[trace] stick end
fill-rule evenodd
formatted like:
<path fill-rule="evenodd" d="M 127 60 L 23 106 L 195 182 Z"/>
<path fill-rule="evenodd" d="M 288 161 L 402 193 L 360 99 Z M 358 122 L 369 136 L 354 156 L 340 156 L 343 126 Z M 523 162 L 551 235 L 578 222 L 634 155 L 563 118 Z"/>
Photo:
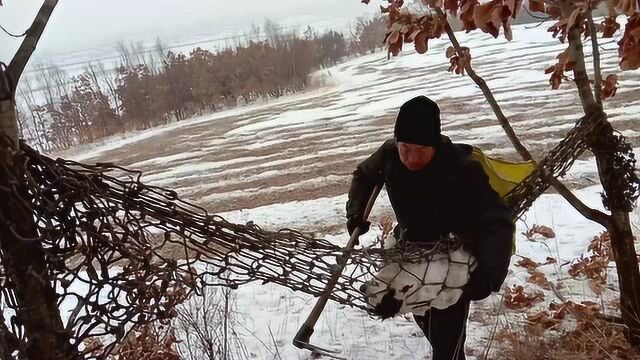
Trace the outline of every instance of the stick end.
<path fill-rule="evenodd" d="M 293 343 L 294 346 L 301 349 L 305 349 L 307 344 L 309 343 L 310 338 L 314 331 L 313 327 L 304 324 L 299 330 L 294 338 Z"/>

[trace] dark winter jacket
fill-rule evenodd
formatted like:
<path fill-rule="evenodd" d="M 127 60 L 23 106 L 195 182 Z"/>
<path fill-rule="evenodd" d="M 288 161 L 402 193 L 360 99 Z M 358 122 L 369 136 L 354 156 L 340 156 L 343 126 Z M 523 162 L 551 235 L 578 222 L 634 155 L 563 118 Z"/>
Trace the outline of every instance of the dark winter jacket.
<path fill-rule="evenodd" d="M 472 147 L 464 144 L 453 144 L 448 138 L 443 136 L 432 160 L 425 168 L 415 172 L 406 168 L 402 163 L 394 140 L 387 141 L 374 153 L 359 165 L 354 173 L 347 203 L 347 218 L 361 218 L 370 195 L 377 184 L 384 183 L 389 198 L 405 241 L 417 242 L 433 242 L 451 233 L 459 236 L 469 246 L 479 265 L 468 285 L 468 297 L 472 300 L 487 297 L 491 291 L 498 291 L 506 276 L 510 260 L 514 227 L 511 211 L 501 200 L 496 192 L 490 187 L 488 179 L 480 164 L 471 158 Z"/>

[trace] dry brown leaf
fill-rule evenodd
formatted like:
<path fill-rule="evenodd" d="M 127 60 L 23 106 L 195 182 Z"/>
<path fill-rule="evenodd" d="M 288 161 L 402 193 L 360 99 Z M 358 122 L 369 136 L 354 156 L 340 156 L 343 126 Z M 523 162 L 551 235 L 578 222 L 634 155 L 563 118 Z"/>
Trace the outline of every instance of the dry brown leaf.
<path fill-rule="evenodd" d="M 580 23 L 578 20 L 581 13 L 581 9 L 579 8 L 575 8 L 567 20 L 566 31 L 570 31 L 573 26 L 575 25 L 579 25 Z"/>
<path fill-rule="evenodd" d="M 100 339 L 96 338 L 88 338 L 83 341 L 84 347 L 85 345 L 84 352 L 95 356 L 98 356 L 100 352 L 104 347 L 104 345 Z"/>
<path fill-rule="evenodd" d="M 399 40 L 400 34 L 399 30 L 395 30 L 391 32 L 387 38 L 386 43 L 389 45 L 395 43 Z"/>
<path fill-rule="evenodd" d="M 529 324 L 527 325 L 538 326 L 545 330 L 549 329 L 555 326 L 561 322 L 561 320 L 553 318 L 548 311 L 542 311 L 537 313 L 527 315 L 527 320 Z"/>
<path fill-rule="evenodd" d="M 416 28 L 412 31 L 407 33 L 407 34 L 405 37 L 405 42 L 413 42 L 420 33 L 424 31 L 418 28 Z"/>
<path fill-rule="evenodd" d="M 556 304 L 550 304 L 549 308 L 554 312 L 553 317 L 556 318 L 564 318 L 568 312 L 571 314 L 579 321 L 591 321 L 598 314 L 600 310 L 600 306 L 596 303 L 591 301 L 583 301 L 579 304 L 572 301 L 568 301 L 560 305 Z"/>
<path fill-rule="evenodd" d="M 615 17 L 606 17 L 602 22 L 600 27 L 604 38 L 611 38 L 620 28 L 620 24 L 617 22 Z"/>
<path fill-rule="evenodd" d="M 555 238 L 555 232 L 549 227 L 542 225 L 537 225 L 539 226 L 534 226 L 534 232 L 548 239 Z"/>
<path fill-rule="evenodd" d="M 497 38 L 499 34 L 499 28 L 502 23 L 502 16 L 503 6 L 501 0 L 493 0 L 491 1 L 474 7 L 474 19 L 476 26 L 484 32 L 488 33 Z"/>
<path fill-rule="evenodd" d="M 592 292 L 599 296 L 604 292 L 606 283 L 604 283 L 600 280 L 592 280 L 588 282 L 588 285 Z"/>
<path fill-rule="evenodd" d="M 403 42 L 404 36 L 400 36 L 400 30 L 393 30 L 386 35 L 385 42 L 387 45 L 389 53 L 397 56 L 402 49 Z"/>
<path fill-rule="evenodd" d="M 505 288 L 504 303 L 507 308 L 515 310 L 521 309 L 530 308 L 535 304 L 544 300 L 544 295 L 542 292 L 536 291 L 530 294 L 526 292 L 523 286 L 519 285 L 515 285 L 511 288 Z"/>
<path fill-rule="evenodd" d="M 573 70 L 575 63 L 572 59 L 571 55 L 568 48 L 561 53 L 557 55 L 558 63 L 550 67 L 545 70 L 545 74 L 552 74 L 549 81 L 552 86 L 552 89 L 558 89 L 562 81 L 568 79 L 564 74 L 565 71 L 569 71 Z"/>
<path fill-rule="evenodd" d="M 513 37 L 512 34 L 509 17 L 508 19 L 508 16 L 503 22 L 504 35 L 507 40 L 510 41 L 511 41 Z"/>
<path fill-rule="evenodd" d="M 444 9 L 450 13 L 454 18 L 457 17 L 457 13 L 459 8 L 459 4 L 458 0 L 445 0 L 444 5 Z"/>
<path fill-rule="evenodd" d="M 631 17 L 628 20 L 623 37 L 618 43 L 619 47 L 620 66 L 622 70 L 634 70 L 640 68 L 640 13 L 636 13 Z"/>
<path fill-rule="evenodd" d="M 462 0 L 461 5 L 460 19 L 463 23 L 463 30 L 469 32 L 476 29 L 477 27 L 474 19 L 474 15 L 475 7 L 479 4 L 478 0 Z"/>
<path fill-rule="evenodd" d="M 532 228 L 528 229 L 526 232 L 522 233 L 529 241 L 534 241 L 535 235 L 540 235 L 548 239 L 551 238 L 555 238 L 555 234 L 553 230 L 547 226 L 534 224 Z M 564 65 L 558 64 L 553 66 L 547 69 L 545 73 L 550 73 L 554 71 L 557 65 L 564 70 Z M 568 59 L 564 59 L 560 61 L 565 61 Z"/>
<path fill-rule="evenodd" d="M 379 220 L 378 227 L 380 231 L 380 235 L 378 237 L 382 244 L 382 248 L 384 248 L 384 239 L 385 239 L 393 232 L 394 222 L 394 218 L 390 216 L 384 216 Z"/>
<path fill-rule="evenodd" d="M 508 4 L 509 8 L 511 12 L 511 18 L 516 19 L 523 5 L 523 0 L 511 0 Z"/>
<path fill-rule="evenodd" d="M 456 55 L 456 51 L 454 47 L 453 46 L 449 46 L 446 50 L 446 56 L 448 59 L 455 55 Z"/>
<path fill-rule="evenodd" d="M 567 19 L 561 19 L 550 27 L 549 27 L 547 31 L 552 33 L 553 38 L 554 37 L 558 37 L 556 36 L 561 33 L 564 35 L 566 33 L 566 29 Z M 563 42 L 563 38 L 561 38 L 562 43 Z"/>
<path fill-rule="evenodd" d="M 558 58 L 558 63 L 561 64 L 565 65 L 572 64 L 574 63 L 569 48 L 568 48 L 556 56 L 557 60 Z M 570 69 L 566 69 L 566 70 L 570 70 L 573 68 L 568 68 Z"/>
<path fill-rule="evenodd" d="M 589 245 L 587 250 L 592 252 L 594 254 L 599 256 L 604 257 L 610 261 L 614 260 L 611 247 L 611 242 L 610 237 L 608 232 L 603 232 L 598 236 L 594 236 Z"/>
<path fill-rule="evenodd" d="M 568 271 L 569 275 L 575 278 L 583 276 L 590 280 L 593 284 L 594 290 L 597 293 L 599 287 L 606 285 L 607 281 L 607 267 L 612 258 L 612 254 L 610 240 L 608 235 L 606 232 L 598 236 L 594 237 L 587 249 L 593 254 L 585 258 L 584 255 L 579 258 L 573 260 Z"/>
<path fill-rule="evenodd" d="M 534 270 L 541 265 L 541 264 L 535 261 L 528 257 L 524 257 L 515 264 L 528 270 Z"/>
<path fill-rule="evenodd" d="M 450 57 L 450 66 L 448 70 L 450 72 L 454 72 L 458 74 L 464 75 L 466 66 L 470 65 L 471 58 L 470 49 L 467 47 L 461 47 L 460 54 L 456 53 Z"/>
<path fill-rule="evenodd" d="M 533 12 L 545 12 L 545 6 L 543 2 L 534 0 L 529 0 L 529 10 Z"/>
<path fill-rule="evenodd" d="M 395 56 L 399 54 L 403 47 L 404 43 L 415 43 L 415 48 L 418 53 L 425 53 L 428 49 L 428 39 L 438 38 L 444 33 L 445 17 L 431 14 L 419 17 L 411 12 L 399 11 L 404 2 L 400 0 L 390 0 L 388 5 L 384 11 L 388 13 L 388 20 L 387 27 L 389 31 L 385 37 L 384 42 L 387 46 L 389 56 Z"/>
<path fill-rule="evenodd" d="M 549 282 L 545 275 L 542 272 L 535 270 L 529 273 L 531 273 L 531 274 L 527 280 L 527 282 L 534 284 L 540 287 L 545 289 L 549 289 Z"/>
<path fill-rule="evenodd" d="M 423 30 L 417 36 L 415 40 L 415 47 L 416 51 L 420 54 L 423 54 L 427 52 L 428 48 L 428 43 L 427 32 Z"/>
<path fill-rule="evenodd" d="M 445 32 L 445 24 L 447 23 L 446 16 L 436 16 L 429 20 L 430 19 L 424 20 L 428 24 L 424 27 L 429 30 L 428 37 L 429 39 L 440 38 Z"/>
<path fill-rule="evenodd" d="M 603 99 L 606 99 L 615 96 L 615 95 L 617 91 L 617 83 L 618 85 L 617 78 L 618 80 L 617 75 L 613 74 L 609 74 L 603 83 L 602 94 Z"/>

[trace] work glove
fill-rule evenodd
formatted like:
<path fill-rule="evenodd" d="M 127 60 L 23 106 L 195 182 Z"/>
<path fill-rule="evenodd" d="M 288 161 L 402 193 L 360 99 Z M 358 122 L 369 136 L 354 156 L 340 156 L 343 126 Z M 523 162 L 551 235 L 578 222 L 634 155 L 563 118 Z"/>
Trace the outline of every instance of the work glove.
<path fill-rule="evenodd" d="M 493 289 L 490 273 L 480 267 L 475 269 L 470 275 L 469 281 L 467 283 L 463 288 L 462 298 L 467 301 L 476 301 L 484 299 L 488 297 L 491 293 Z"/>
<path fill-rule="evenodd" d="M 368 232 L 370 228 L 371 223 L 368 221 L 364 220 L 359 216 L 354 216 L 347 219 L 347 227 L 349 235 L 352 235 L 356 228 L 360 228 L 360 235 L 362 235 Z"/>

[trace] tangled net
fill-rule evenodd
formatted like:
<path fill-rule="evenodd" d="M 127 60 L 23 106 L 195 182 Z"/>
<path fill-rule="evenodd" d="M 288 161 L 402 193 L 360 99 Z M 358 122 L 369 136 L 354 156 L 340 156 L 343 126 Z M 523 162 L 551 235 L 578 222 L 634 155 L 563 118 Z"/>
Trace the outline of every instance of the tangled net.
<path fill-rule="evenodd" d="M 553 148 L 546 157 L 539 162 L 537 168 L 521 183 L 506 195 L 504 200 L 513 210 L 515 219 L 521 217 L 537 198 L 549 188 L 550 184 L 549 177 L 563 177 L 577 159 L 589 148 L 593 145 L 594 139 L 608 124 L 605 113 L 598 109 L 591 112 L 583 118 L 579 119 L 575 126 L 558 145 Z"/>
<path fill-rule="evenodd" d="M 274 283 L 315 296 L 320 296 L 335 266 L 344 254 L 344 249 L 323 239 L 314 238 L 295 230 L 267 231 L 251 223 L 242 225 L 230 223 L 198 206 L 182 200 L 173 191 L 140 182 L 141 173 L 111 164 L 88 165 L 63 159 L 52 160 L 23 144 L 16 159 L 24 164 L 25 174 L 9 178 L 9 187 L 0 189 L 0 195 L 14 197 L 32 215 L 38 230 L 37 238 L 23 240 L 41 242 L 46 254 L 51 279 L 58 293 L 61 312 L 67 314 L 66 328 L 73 331 L 74 346 L 81 350 L 91 338 L 110 339 L 100 351 L 86 352 L 86 358 L 99 358 L 109 353 L 134 325 L 173 318 L 176 306 L 193 293 L 200 293 L 204 286 L 222 286 L 234 288 L 250 282 Z M 347 266 L 330 298 L 336 302 L 369 311 L 369 307 L 360 287 L 375 275 L 385 263 L 412 263 L 448 248 L 455 238 L 427 248 L 412 244 L 392 249 L 358 248 L 348 255 Z M 586 117 L 568 135 L 540 164 L 539 169 L 521 184 L 506 199 L 519 217 L 549 185 L 542 173 L 560 176 L 588 146 L 587 140 L 600 123 Z M 14 288 L 5 285 L 2 289 L 3 302 L 18 315 L 19 311 Z M 19 321 L 11 321 L 13 334 L 23 334 Z M 1 268 L 0 280 L 7 285 L 10 274 Z M 168 252 L 182 254 L 179 259 L 168 257 Z"/>

